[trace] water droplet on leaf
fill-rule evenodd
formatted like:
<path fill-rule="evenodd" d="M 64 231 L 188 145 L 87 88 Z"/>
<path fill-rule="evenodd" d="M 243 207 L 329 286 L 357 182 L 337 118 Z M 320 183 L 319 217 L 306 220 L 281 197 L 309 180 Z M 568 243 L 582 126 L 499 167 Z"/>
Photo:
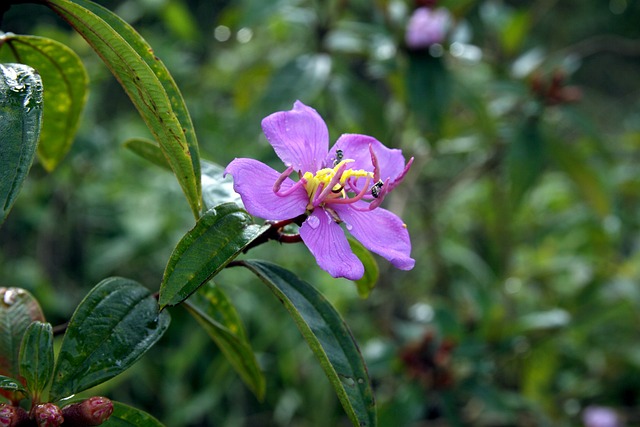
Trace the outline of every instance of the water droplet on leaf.
<path fill-rule="evenodd" d="M 351 231 L 353 228 L 353 227 L 350 223 L 346 223 L 345 221 L 345 226 L 347 230 Z"/>

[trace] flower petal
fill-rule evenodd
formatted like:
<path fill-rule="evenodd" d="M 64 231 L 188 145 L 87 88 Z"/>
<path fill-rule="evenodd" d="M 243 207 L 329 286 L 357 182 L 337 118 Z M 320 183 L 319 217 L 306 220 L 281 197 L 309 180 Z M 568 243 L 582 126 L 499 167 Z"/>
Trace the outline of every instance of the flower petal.
<path fill-rule="evenodd" d="M 377 158 L 380 171 L 380 180 L 385 181 L 388 177 L 392 183 L 404 172 L 405 160 L 401 150 L 388 148 L 376 139 L 370 136 L 355 134 L 342 134 L 330 151 L 327 158 L 327 163 L 336 158 L 336 152 L 338 149 L 342 150 L 344 159 L 351 159 L 355 161 L 349 164 L 349 168 L 356 169 L 362 169 L 366 171 L 373 172 L 373 165 L 369 146 L 371 145 L 373 151 Z"/>
<path fill-rule="evenodd" d="M 396 214 L 381 208 L 364 211 L 355 210 L 349 205 L 337 205 L 332 206 L 346 225 L 347 230 L 368 249 L 387 259 L 397 268 L 404 270 L 411 270 L 415 264 L 415 260 L 410 257 L 411 245 L 409 234 L 403 221 Z M 355 205 L 366 210 L 367 204 L 363 202 L 358 202 Z"/>
<path fill-rule="evenodd" d="M 305 105 L 301 101 L 296 101 L 292 110 L 273 113 L 262 120 L 262 128 L 265 135 L 279 157 L 287 167 L 292 166 L 297 171 L 305 172 L 309 171 L 313 173 L 322 168 L 328 149 L 329 136 L 327 126 L 319 114 L 312 108 Z"/>
<path fill-rule="evenodd" d="M 299 232 L 302 239 L 316 259 L 319 266 L 334 277 L 342 277 L 352 280 L 359 280 L 364 274 L 364 267 L 362 263 L 353 253 L 343 230 L 324 209 L 316 208 L 300 227 Z"/>
<path fill-rule="evenodd" d="M 294 218 L 304 213 L 308 202 L 308 196 L 304 187 L 300 186 L 290 194 L 284 197 L 276 195 L 273 190 L 273 185 L 281 174 L 270 167 L 254 159 L 242 158 L 236 158 L 225 168 L 225 174 L 232 174 L 234 181 L 234 190 L 239 193 L 247 211 L 254 216 L 270 220 L 284 220 Z M 288 178 L 281 183 L 281 193 L 294 186 L 295 182 Z"/>

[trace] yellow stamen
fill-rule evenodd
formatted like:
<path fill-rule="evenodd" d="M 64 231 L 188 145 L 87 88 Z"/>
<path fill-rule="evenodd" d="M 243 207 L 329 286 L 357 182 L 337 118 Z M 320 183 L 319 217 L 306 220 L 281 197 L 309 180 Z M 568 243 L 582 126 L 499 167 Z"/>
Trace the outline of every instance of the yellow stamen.
<path fill-rule="evenodd" d="M 324 168 L 317 171 L 314 176 L 311 172 L 307 172 L 302 176 L 306 182 L 305 187 L 309 196 L 310 201 L 313 201 L 320 185 L 322 184 L 322 189 L 333 181 L 337 174 L 344 165 L 353 162 L 353 159 L 344 159 L 338 163 L 332 168 Z M 332 190 L 335 197 L 341 196 L 347 198 L 346 191 L 343 190 L 345 183 L 351 178 L 364 178 L 368 177 L 373 178 L 373 173 L 362 170 L 345 169 L 342 172 L 338 182 L 333 186 Z"/>

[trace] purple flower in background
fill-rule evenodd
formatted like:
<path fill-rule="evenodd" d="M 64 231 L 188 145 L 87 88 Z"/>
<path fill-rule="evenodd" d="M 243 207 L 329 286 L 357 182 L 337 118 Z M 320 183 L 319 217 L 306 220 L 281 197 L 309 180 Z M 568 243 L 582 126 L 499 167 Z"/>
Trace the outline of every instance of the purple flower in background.
<path fill-rule="evenodd" d="M 610 408 L 602 406 L 589 406 L 584 411 L 582 415 L 583 422 L 585 427 L 623 427 L 616 412 Z"/>
<path fill-rule="evenodd" d="M 299 230 L 300 237 L 315 257 L 320 267 L 333 276 L 356 280 L 364 275 L 364 266 L 351 250 L 341 224 L 368 249 L 387 259 L 397 268 L 407 270 L 413 268 L 415 261 L 410 257 L 411 245 L 407 227 L 399 217 L 379 206 L 386 195 L 401 182 L 411 165 L 413 158 L 406 165 L 401 150 L 387 148 L 373 137 L 354 134 L 343 134 L 329 151 L 328 127 L 316 111 L 297 100 L 292 110 L 273 113 L 261 121 L 265 136 L 287 168 L 282 174 L 255 159 L 237 158 L 228 165 L 225 171 L 233 176 L 235 189 L 240 195 L 247 211 L 255 216 L 271 220 L 285 220 L 307 215 Z M 295 172 L 299 180 L 290 179 Z"/>
<path fill-rule="evenodd" d="M 416 9 L 410 18 L 407 27 L 405 38 L 407 46 L 413 49 L 422 49 L 443 41 L 450 24 L 450 14 L 445 8 L 432 9 L 425 7 L 421 7 Z"/>

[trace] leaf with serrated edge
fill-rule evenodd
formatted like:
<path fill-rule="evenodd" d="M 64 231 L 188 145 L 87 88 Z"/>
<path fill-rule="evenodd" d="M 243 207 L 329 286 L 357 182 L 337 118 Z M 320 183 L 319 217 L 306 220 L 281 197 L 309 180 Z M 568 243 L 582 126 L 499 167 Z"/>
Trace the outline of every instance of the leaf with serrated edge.
<path fill-rule="evenodd" d="M 229 362 L 247 385 L 259 399 L 263 398 L 265 390 L 265 379 L 259 367 L 253 351 L 248 341 L 240 318 L 235 308 L 224 292 L 212 282 L 208 282 L 184 302 L 187 309 L 216 343 Z"/>
<path fill-rule="evenodd" d="M 209 210 L 198 221 L 195 227 L 186 234 L 179 242 L 171 255 L 166 267 L 162 283 L 160 289 L 159 302 L 161 308 L 171 305 L 176 305 L 184 300 L 203 284 L 212 278 L 230 262 L 234 259 L 257 237 L 269 226 L 259 226 L 252 223 L 251 217 L 234 203 L 225 203 Z"/>
<path fill-rule="evenodd" d="M 200 216 L 201 195 L 199 154 L 192 125 L 182 98 L 166 67 L 154 55 L 150 47 L 135 30 L 110 11 L 92 2 L 81 0 L 46 0 L 45 4 L 49 6 L 79 32 L 103 60 L 122 86 L 136 107 L 167 158 L 186 196 L 195 218 Z"/>
<path fill-rule="evenodd" d="M 238 264 L 246 267 L 260 278 L 282 303 L 291 315 L 309 346 L 318 359 L 346 412 L 355 427 L 374 427 L 377 423 L 375 403 L 366 367 L 356 343 L 344 321 L 330 303 L 314 288 L 287 270 L 268 262 L 253 260 L 248 261 L 242 260 Z"/>
<path fill-rule="evenodd" d="M 103 280 L 93 288 L 76 309 L 70 321 L 63 339 L 56 364 L 50 394 L 51 401 L 62 399 L 108 380 L 129 368 L 148 350 L 152 347 L 168 328 L 170 318 L 167 312 L 160 312 L 156 300 L 149 290 L 135 281 L 123 278 L 114 277 Z"/>
<path fill-rule="evenodd" d="M 50 39 L 41 37 L 9 34 L 0 37 L 0 47 L 4 39 L 5 50 L 12 53 L 16 61 L 30 66 L 37 70 L 42 79 L 44 88 L 44 101 L 43 120 L 38 149 L 38 155 L 41 163 L 46 170 L 52 171 L 64 157 L 72 145 L 87 96 L 88 78 L 83 64 L 79 57 L 65 45 Z"/>

